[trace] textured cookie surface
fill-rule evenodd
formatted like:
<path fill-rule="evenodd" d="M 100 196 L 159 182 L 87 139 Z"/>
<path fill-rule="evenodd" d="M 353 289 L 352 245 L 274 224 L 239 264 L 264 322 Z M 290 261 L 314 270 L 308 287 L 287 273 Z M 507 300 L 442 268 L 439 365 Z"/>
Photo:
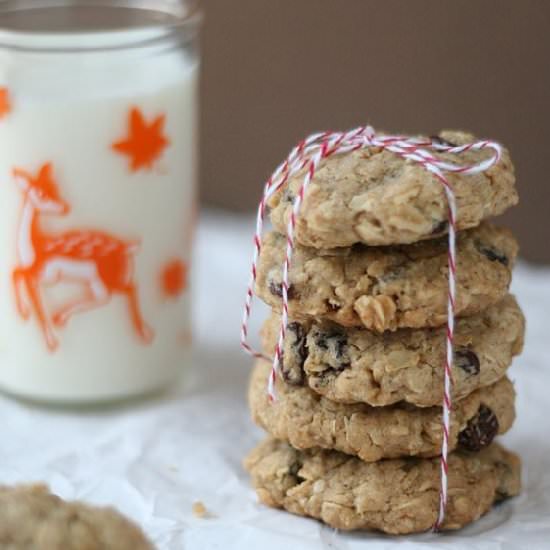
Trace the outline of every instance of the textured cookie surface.
<path fill-rule="evenodd" d="M 436 522 L 440 480 L 438 459 L 419 459 L 415 458 L 387 460 L 375 463 L 367 463 L 339 452 L 318 450 L 299 451 L 284 442 L 268 439 L 253 450 L 245 461 L 245 466 L 250 473 L 260 501 L 269 506 L 283 508 L 294 514 L 316 518 L 335 528 L 344 530 L 361 529 L 372 529 L 394 534 L 404 534 L 426 531 Z M 479 453 L 452 453 L 449 458 L 449 500 L 443 529 L 458 529 L 476 520 L 490 509 L 493 503 L 518 494 L 520 490 L 520 461 L 518 457 L 494 443 Z"/>
<path fill-rule="evenodd" d="M 153 547 L 138 528 L 116 511 L 109 508 L 95 508 L 80 503 L 66 502 L 48 492 L 47 487 L 40 485 L 0 488 L 0 547 L 4 550 L 153 550 Z"/>
<path fill-rule="evenodd" d="M 424 407 L 441 404 L 446 338 L 445 328 L 427 329 L 406 329 L 380 334 L 363 329 L 343 328 L 331 322 L 293 321 L 288 326 L 281 368 L 282 377 L 290 384 L 308 386 L 318 393 L 338 402 L 351 403 L 365 403 L 375 406 L 389 405 L 401 401 Z M 453 394 L 455 399 L 461 399 L 477 389 L 494 383 L 504 376 L 514 357 L 522 351 L 525 328 L 525 319 L 514 297 L 508 294 L 501 302 L 474 316 L 458 319 L 455 326 L 455 360 L 453 366 Z M 263 348 L 267 355 L 272 356 L 280 327 L 280 316 L 274 314 L 265 322 L 262 332 Z"/>
<path fill-rule="evenodd" d="M 405 327 L 415 328 L 441 325 L 446 322 L 448 285 L 447 239 L 445 237 L 410 245 L 387 248 L 360 246 L 322 250 L 296 246 L 290 273 L 289 304 L 291 316 L 298 320 L 305 318 L 320 318 L 334 321 L 343 326 L 362 326 L 379 332 Z M 507 294 L 512 270 L 518 249 L 517 243 L 508 230 L 484 224 L 477 228 L 459 233 L 457 239 L 457 294 L 455 311 L 458 316 L 475 314 L 497 302 Z M 282 290 L 281 286 L 286 240 L 283 235 L 273 232 L 266 235 L 259 261 L 256 292 L 268 304 L 280 312 Z"/>
<path fill-rule="evenodd" d="M 447 204 L 442 184 L 425 169 L 390 152 L 372 148 L 331 157 L 323 162 L 309 186 L 298 218 L 295 236 L 301 244 L 318 248 L 328 248 L 362 243 L 372 245 L 406 244 L 440 235 L 447 231 Z M 458 206 L 458 229 L 473 228 L 486 218 L 500 214 L 517 203 L 514 170 L 508 152 L 505 150 L 500 162 L 486 172 L 477 174 L 447 174 L 448 179 L 453 185 Z M 304 174 L 300 173 L 270 199 L 272 225 L 280 232 L 285 232 L 293 201 L 302 183 Z M 490 157 L 491 151 L 471 151 L 461 155 L 433 153 L 438 157 L 455 164 L 466 165 L 476 164 Z M 448 131 L 441 133 L 441 138 L 452 144 L 460 145 L 476 141 L 475 137 L 468 133 Z"/>
<path fill-rule="evenodd" d="M 404 456 L 430 457 L 440 454 L 442 440 L 441 407 L 418 408 L 407 404 L 402 404 L 385 407 L 373 407 L 363 404 L 349 404 L 335 403 L 304 387 L 293 387 L 280 380 L 276 384 L 277 400 L 271 404 L 268 398 L 266 388 L 270 364 L 260 359 L 253 370 L 249 390 L 249 404 L 254 421 L 277 439 L 289 441 L 292 446 L 301 449 L 317 447 L 341 451 L 350 455 L 355 455 L 368 462 Z M 511 426 L 515 418 L 515 392 L 512 384 L 506 377 L 495 384 L 474 392 L 467 397 L 453 404 L 449 445 L 450 450 L 457 448 L 473 451 L 478 451 L 490 444 L 497 434 L 506 432 Z"/>

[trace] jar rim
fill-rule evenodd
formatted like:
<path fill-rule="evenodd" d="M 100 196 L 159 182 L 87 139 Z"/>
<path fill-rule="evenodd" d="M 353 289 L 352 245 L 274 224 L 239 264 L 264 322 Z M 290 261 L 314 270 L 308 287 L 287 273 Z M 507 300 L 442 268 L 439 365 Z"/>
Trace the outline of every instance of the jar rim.
<path fill-rule="evenodd" d="M 192 39 L 202 20 L 202 12 L 200 8 L 200 0 L 75 0 L 20 0 L 6 0 L 0 8 L 0 49 L 34 53 L 51 53 L 92 52 L 147 47 L 172 38 Z M 162 21 L 150 21 L 140 24 L 126 25 L 122 23 L 101 28 L 97 26 L 77 28 L 11 28 L 5 24 L 6 18 L 15 14 L 21 16 L 32 11 L 46 11 L 53 9 L 106 10 L 106 12 L 126 9 L 153 13 L 166 16 Z"/>

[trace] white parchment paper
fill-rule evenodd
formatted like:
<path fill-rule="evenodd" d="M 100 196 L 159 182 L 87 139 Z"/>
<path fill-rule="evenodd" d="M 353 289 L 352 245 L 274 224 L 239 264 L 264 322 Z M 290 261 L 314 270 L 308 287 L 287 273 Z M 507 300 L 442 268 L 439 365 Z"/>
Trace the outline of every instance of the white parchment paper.
<path fill-rule="evenodd" d="M 196 358 L 183 383 L 161 396 L 130 405 L 98 411 L 72 411 L 39 408 L 0 396 L 0 483 L 44 481 L 61 497 L 115 506 L 142 526 L 160 550 L 188 550 L 304 549 L 368 550 L 437 548 L 471 550 L 550 549 L 550 366 L 548 362 L 550 299 L 550 269 L 535 269 L 522 264 L 517 268 L 513 288 L 529 319 L 525 352 L 513 365 L 510 375 L 516 384 L 518 420 L 511 432 L 501 439 L 508 447 L 520 453 L 524 461 L 524 491 L 520 497 L 504 503 L 472 527 L 452 534 L 394 538 L 377 534 L 341 534 L 314 521 L 259 506 L 240 461 L 263 435 L 251 424 L 245 404 L 246 381 L 252 361 L 240 353 L 237 343 L 241 310 L 250 253 L 252 221 L 211 213 L 204 215 L 198 238 L 195 279 Z M 201 501 L 213 516 L 206 519 L 193 517 L 192 502 Z M 256 328 L 266 312 L 258 303 L 254 324 Z"/>

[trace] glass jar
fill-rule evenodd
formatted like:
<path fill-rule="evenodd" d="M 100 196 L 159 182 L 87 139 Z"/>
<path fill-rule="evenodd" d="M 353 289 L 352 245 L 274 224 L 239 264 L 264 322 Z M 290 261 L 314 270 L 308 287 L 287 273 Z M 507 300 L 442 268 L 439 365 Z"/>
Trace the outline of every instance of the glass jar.
<path fill-rule="evenodd" d="M 114 400 L 154 391 L 170 384 L 189 360 L 190 340 L 189 268 L 195 209 L 197 134 L 198 31 L 200 16 L 195 2 L 180 0 L 81 0 L 4 1 L 0 10 L 0 321 L 0 390 L 35 400 L 74 403 Z"/>

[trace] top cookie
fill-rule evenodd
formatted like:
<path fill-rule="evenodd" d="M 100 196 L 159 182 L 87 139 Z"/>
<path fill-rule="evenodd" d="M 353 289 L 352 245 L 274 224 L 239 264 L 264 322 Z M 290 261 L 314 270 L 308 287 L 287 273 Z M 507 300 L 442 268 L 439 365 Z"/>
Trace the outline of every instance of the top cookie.
<path fill-rule="evenodd" d="M 323 162 L 309 186 L 296 224 L 295 237 L 300 244 L 317 248 L 327 248 L 347 246 L 357 243 L 372 245 L 406 244 L 442 235 L 447 232 L 447 203 L 442 184 L 423 167 L 380 148 L 370 148 L 331 157 Z M 459 230 L 474 227 L 486 218 L 498 215 L 518 202 L 515 186 L 514 168 L 508 152 L 504 150 L 501 160 L 486 172 L 474 174 L 445 174 L 453 186 L 458 208 L 457 224 Z M 299 173 L 270 199 L 271 219 L 274 226 L 280 233 L 285 233 L 294 198 L 303 181 L 304 173 Z M 466 165 L 476 164 L 490 157 L 491 151 L 469 151 L 460 155 L 433 152 L 434 156 L 455 164 Z M 473 135 L 458 131 L 443 131 L 437 139 L 451 145 L 461 145 L 478 141 Z"/>

